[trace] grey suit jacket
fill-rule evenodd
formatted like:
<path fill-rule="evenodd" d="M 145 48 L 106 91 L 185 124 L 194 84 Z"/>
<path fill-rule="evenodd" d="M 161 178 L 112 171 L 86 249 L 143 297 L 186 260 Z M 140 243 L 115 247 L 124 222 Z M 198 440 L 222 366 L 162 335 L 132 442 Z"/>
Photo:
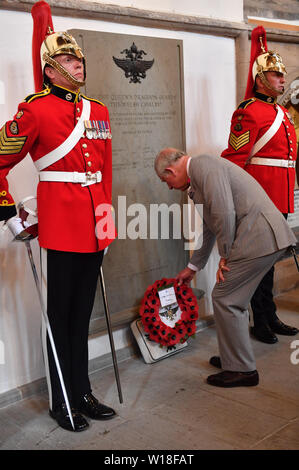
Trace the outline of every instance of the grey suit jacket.
<path fill-rule="evenodd" d="M 282 215 L 257 181 L 245 171 L 235 164 L 225 159 L 204 155 L 190 159 L 189 174 L 191 182 L 190 194 L 195 204 L 203 204 L 203 232 L 200 240 L 201 248 L 195 250 L 190 260 L 192 264 L 201 269 L 205 266 L 216 239 L 220 256 L 232 261 L 233 260 L 251 259 L 263 256 L 296 244 L 296 238 Z"/>

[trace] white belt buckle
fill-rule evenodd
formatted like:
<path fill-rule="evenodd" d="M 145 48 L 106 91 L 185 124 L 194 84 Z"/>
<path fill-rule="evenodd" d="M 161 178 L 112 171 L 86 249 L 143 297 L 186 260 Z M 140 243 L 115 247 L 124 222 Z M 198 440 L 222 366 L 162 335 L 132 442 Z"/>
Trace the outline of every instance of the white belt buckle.
<path fill-rule="evenodd" d="M 289 160 L 288 161 L 288 167 L 291 168 L 295 168 L 295 161 Z"/>
<path fill-rule="evenodd" d="M 102 175 L 100 171 L 97 171 L 97 172 L 93 174 L 89 172 L 87 173 L 86 174 L 86 182 L 81 184 L 82 188 L 83 187 L 96 183 L 101 182 L 102 178 Z"/>
<path fill-rule="evenodd" d="M 88 172 L 88 174 L 87 172 L 85 176 L 86 178 L 86 182 L 81 184 L 82 188 L 83 187 L 93 184 L 95 181 L 95 175 L 90 172 Z"/>
<path fill-rule="evenodd" d="M 102 175 L 101 171 L 97 171 L 96 174 L 97 182 L 101 182 L 102 180 Z"/>

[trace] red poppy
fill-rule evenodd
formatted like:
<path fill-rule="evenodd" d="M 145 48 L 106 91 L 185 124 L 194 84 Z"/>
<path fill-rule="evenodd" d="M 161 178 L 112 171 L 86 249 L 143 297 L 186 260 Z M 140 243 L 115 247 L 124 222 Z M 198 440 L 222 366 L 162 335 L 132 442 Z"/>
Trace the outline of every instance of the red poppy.
<path fill-rule="evenodd" d="M 158 343 L 162 346 L 173 346 L 178 343 L 184 343 L 189 337 L 194 335 L 196 330 L 196 321 L 198 317 L 198 306 L 196 298 L 190 287 L 183 285 L 178 285 L 177 279 L 167 279 L 163 278 L 147 288 L 142 301 L 140 309 L 140 314 L 143 326 L 150 339 Z M 181 311 L 181 316 L 173 328 L 165 324 L 159 314 L 160 307 L 161 307 L 158 289 L 171 284 L 174 286 L 177 302 Z"/>

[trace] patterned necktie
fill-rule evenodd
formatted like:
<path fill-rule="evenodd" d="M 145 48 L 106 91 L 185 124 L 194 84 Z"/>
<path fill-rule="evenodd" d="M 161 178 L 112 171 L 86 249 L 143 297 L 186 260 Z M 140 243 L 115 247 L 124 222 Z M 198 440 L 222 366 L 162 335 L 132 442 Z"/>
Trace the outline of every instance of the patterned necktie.
<path fill-rule="evenodd" d="M 193 200 L 194 194 L 195 192 L 192 187 L 189 187 L 188 192 L 188 194 L 189 198 Z"/>

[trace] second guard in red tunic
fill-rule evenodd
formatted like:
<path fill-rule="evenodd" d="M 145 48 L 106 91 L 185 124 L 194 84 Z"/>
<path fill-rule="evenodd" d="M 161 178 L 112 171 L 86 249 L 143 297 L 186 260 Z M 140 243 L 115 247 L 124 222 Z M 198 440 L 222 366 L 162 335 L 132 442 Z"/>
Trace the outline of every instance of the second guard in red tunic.
<path fill-rule="evenodd" d="M 283 215 L 287 218 L 287 214 L 294 212 L 294 199 L 295 167 L 297 155 L 297 145 L 294 124 L 288 110 L 277 103 L 277 97 L 283 93 L 284 87 L 286 70 L 279 55 L 267 50 L 266 33 L 263 27 L 257 27 L 252 31 L 251 46 L 251 59 L 245 100 L 241 102 L 232 117 L 228 146 L 221 156 L 235 163 L 252 175 L 261 185 Z M 275 334 L 295 335 L 299 330 L 289 326 L 280 321 L 276 313 L 276 306 L 273 300 L 273 284 L 274 268 L 272 268 L 262 280 L 252 298 L 251 303 L 253 313 L 254 327 L 250 330 L 256 338 L 263 342 L 274 343 L 278 340 Z"/>
<path fill-rule="evenodd" d="M 223 157 L 239 165 L 255 178 L 262 186 L 268 195 L 282 213 L 294 213 L 295 164 L 297 155 L 297 146 L 295 128 L 290 114 L 284 107 L 279 106 L 283 113 L 282 123 L 273 137 L 251 158 L 250 155 L 255 143 L 269 130 L 277 115 L 278 104 L 275 98 L 255 91 L 255 97 L 242 101 L 232 117 L 228 148 L 222 153 Z M 255 164 L 260 161 L 265 164 Z M 255 160 L 261 158 L 267 160 Z"/>

